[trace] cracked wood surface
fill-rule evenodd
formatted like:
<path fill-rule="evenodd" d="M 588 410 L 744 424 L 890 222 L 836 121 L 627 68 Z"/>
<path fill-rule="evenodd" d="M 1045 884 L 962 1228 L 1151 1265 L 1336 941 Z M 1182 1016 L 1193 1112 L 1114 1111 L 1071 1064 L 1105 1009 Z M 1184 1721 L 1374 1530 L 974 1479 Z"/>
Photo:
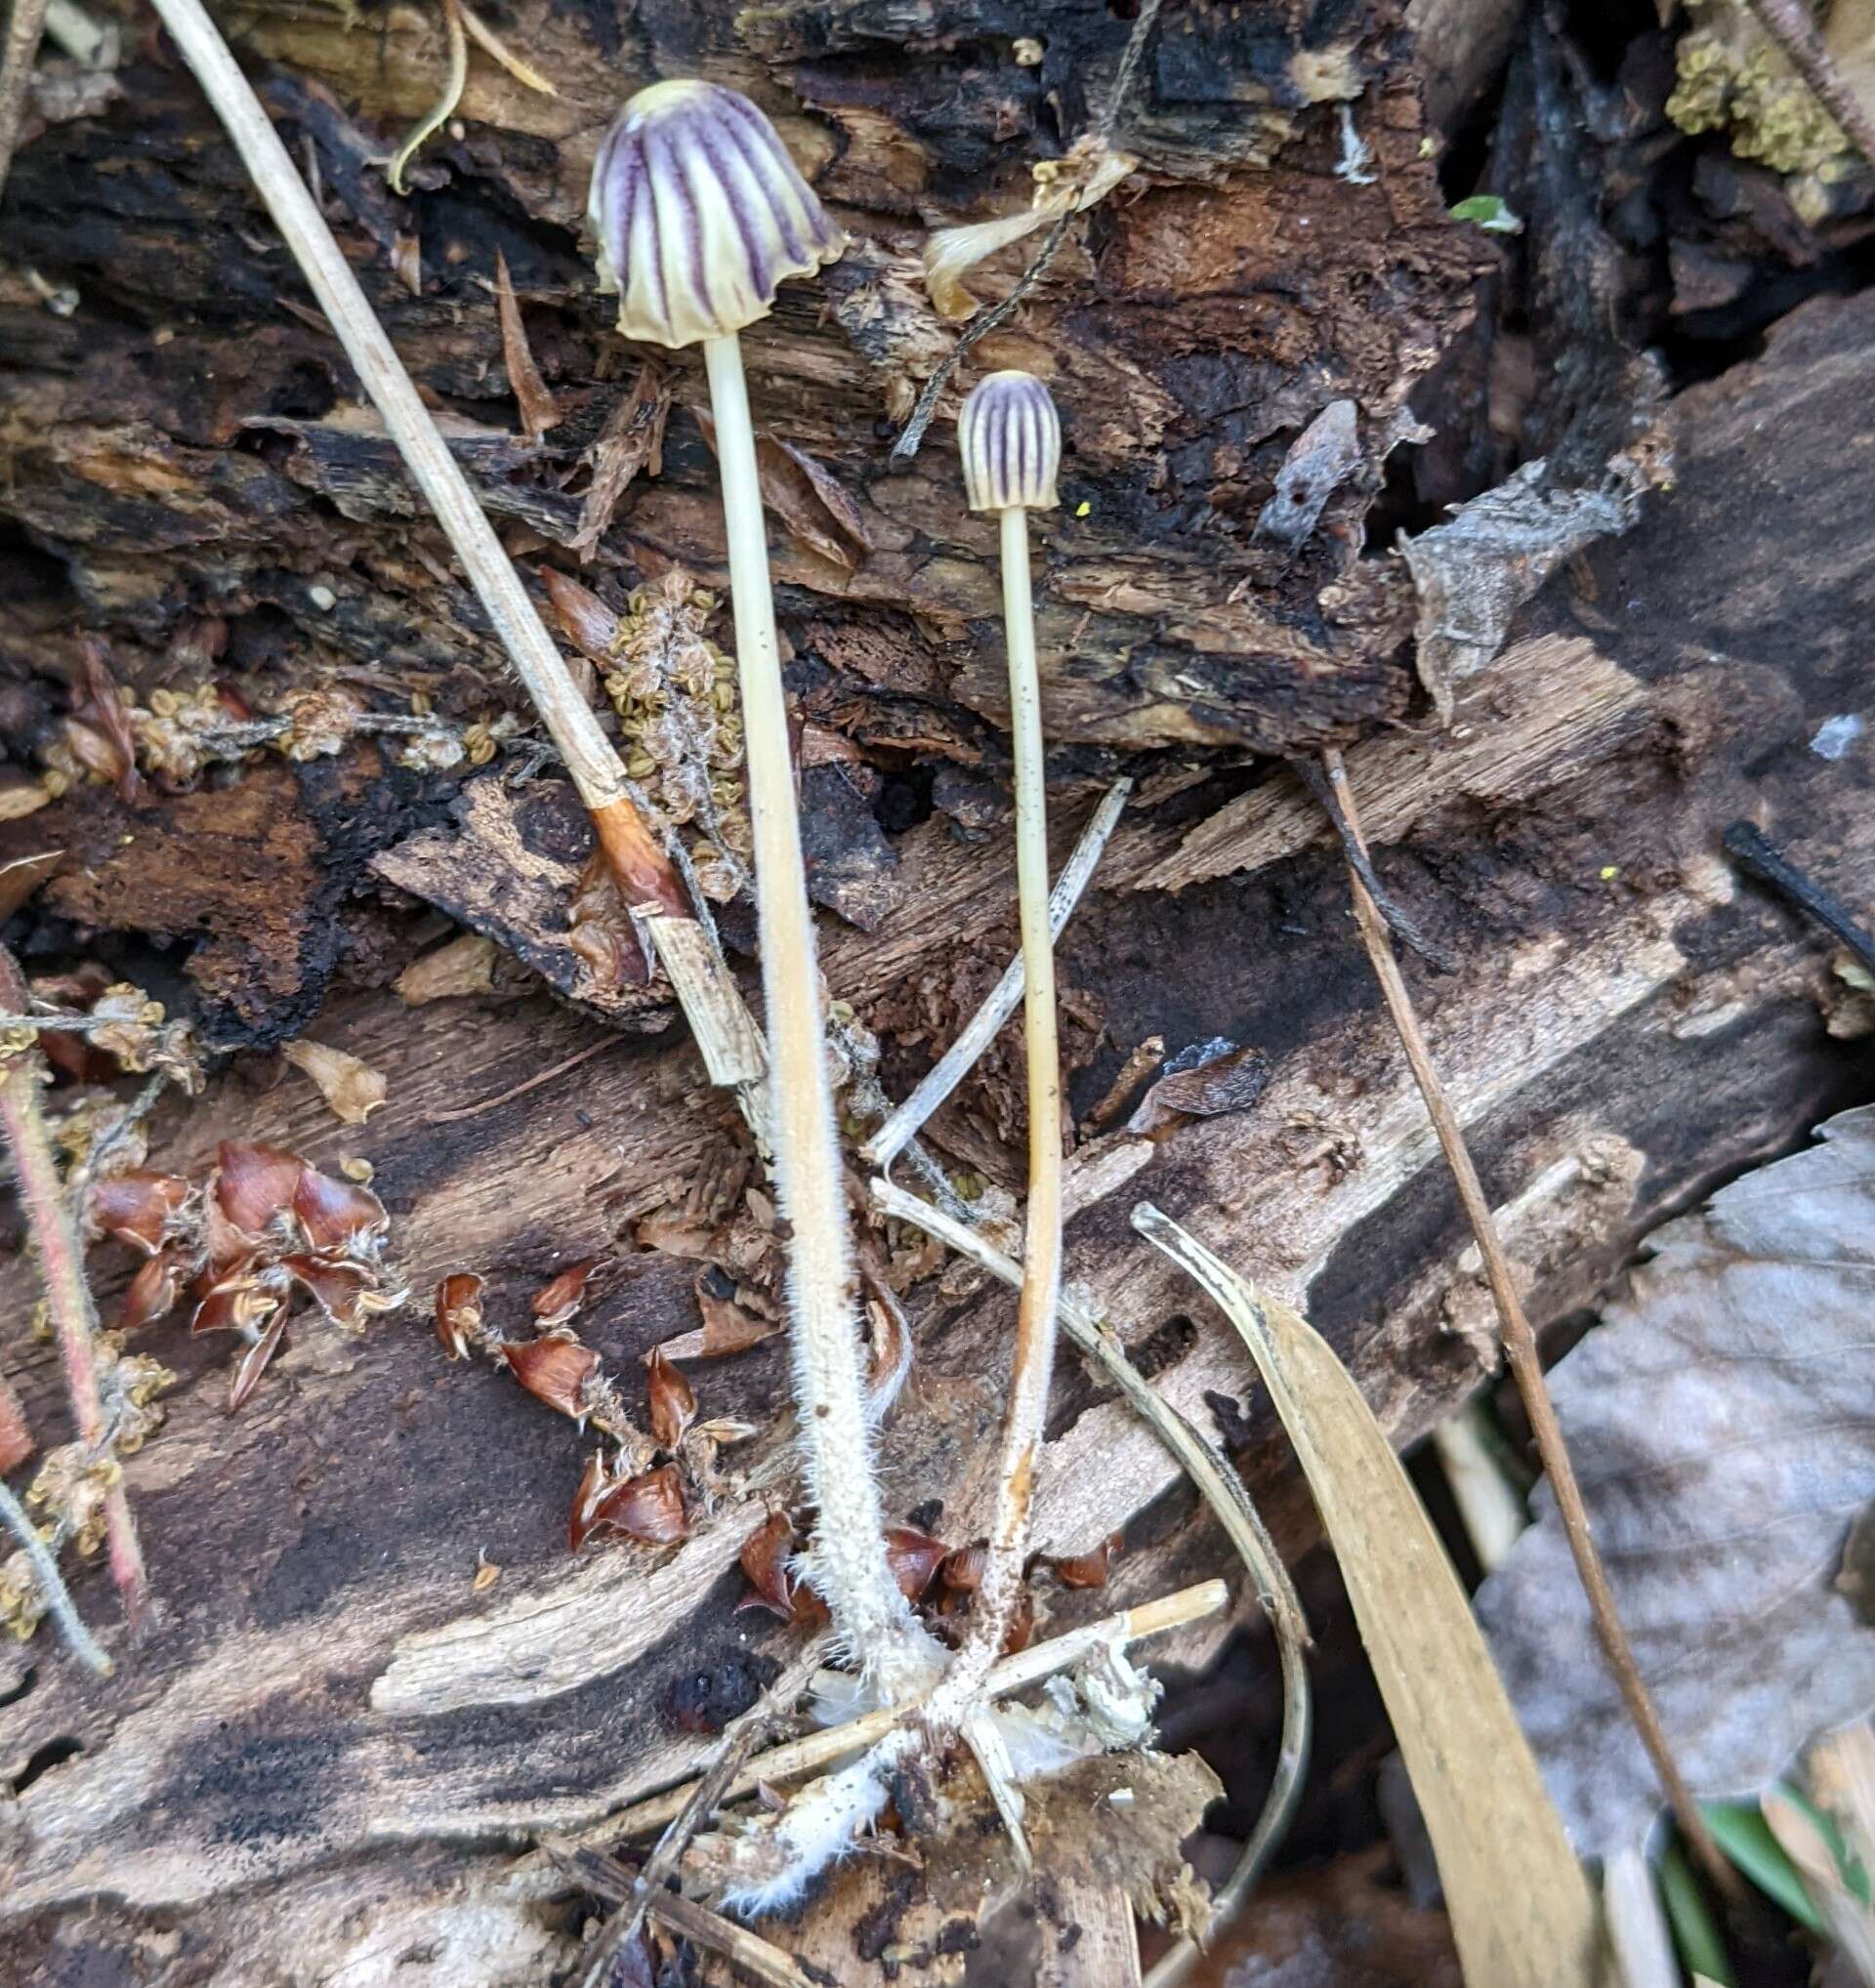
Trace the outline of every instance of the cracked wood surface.
<path fill-rule="evenodd" d="M 494 1373 L 440 1361 L 422 1305 L 438 1275 L 479 1268 L 501 1320 L 565 1257 L 605 1257 L 581 1331 L 626 1376 L 648 1346 L 694 1323 L 689 1263 L 632 1250 L 629 1229 L 729 1151 L 734 1121 L 682 1044 L 625 1039 L 565 1076 L 478 1115 L 443 1118 L 603 1038 L 593 1021 L 535 997 L 407 1011 L 386 991 L 334 1002 L 317 1032 L 391 1073 L 390 1101 L 365 1130 L 340 1129 L 297 1079 L 259 1088 L 240 1066 L 159 1125 L 158 1162 L 187 1171 L 227 1135 L 372 1159 L 419 1302 L 357 1342 L 302 1325 L 246 1412 L 222 1416 L 218 1350 L 159 1336 L 188 1381 L 129 1475 L 163 1617 L 141 1649 L 124 1649 L 99 1576 L 79 1583 L 79 1601 L 125 1661 L 97 1687 L 44 1639 L 4 1659 L 0 1770 L 20 1777 L 51 1742 L 77 1744 L 0 1815 L 15 1949 L 0 1978 L 64 1980 L 160 1945 L 203 1979 L 519 1980 L 563 1948 L 494 1854 L 667 1782 L 701 1746 L 669 1719 L 672 1684 L 787 1638 L 734 1608 L 734 1552 L 788 1475 L 778 1346 L 692 1369 L 705 1413 L 746 1411 L 765 1432 L 738 1461 L 750 1485 L 678 1550 L 563 1549 L 579 1440 Z M 1809 749 L 1820 721 L 1854 706 L 1870 586 L 1836 466 L 1868 424 L 1856 369 L 1875 319 L 1869 298 L 1810 305 L 1773 336 L 1767 357 L 1684 396 L 1679 479 L 1630 540 L 1599 550 L 1463 703 L 1453 738 L 1396 732 L 1349 754 L 1387 882 L 1464 964 L 1447 979 L 1413 969 L 1432 1043 L 1546 1319 L 1589 1298 L 1651 1221 L 1867 1088 L 1867 1050 L 1827 1038 L 1828 945 L 1721 863 L 1718 831 L 1743 812 L 1852 898 L 1874 854 L 1868 737 L 1836 761 Z M 1200 786 L 1126 822 L 1063 945 L 1063 981 L 1111 1037 L 1083 1075 L 1093 1097 L 1141 1035 L 1257 1042 L 1272 1059 L 1271 1086 L 1250 1115 L 1184 1124 L 1156 1151 L 1138 1187 L 1312 1313 L 1399 1440 L 1421 1431 L 1479 1381 L 1463 1225 L 1348 924 L 1338 859 L 1287 773 L 1268 768 L 1234 794 Z M 1058 1623 L 1229 1566 L 1155 1446 L 1081 1374 L 1061 1379 L 1037 1506 L 1038 1544 L 1072 1553 L 1123 1521 L 1130 1540 L 1104 1595 L 1044 1596 Z M 1004 839 L 960 847 L 938 815 L 898 839 L 908 889 L 874 935 L 827 925 L 829 983 L 889 1036 L 914 1013 L 952 1022 L 976 954 L 993 973 L 1014 940 Z M 1195 1296 L 1128 1234 L 1125 1188 L 1071 1223 L 1068 1267 L 1133 1342 L 1172 1349 L 1157 1384 L 1206 1425 L 1218 1410 L 1292 1551 L 1311 1526 L 1245 1362 Z M 960 1502 L 992 1438 L 1012 1305 L 998 1294 L 954 1301 L 913 1293 L 920 1362 L 885 1444 L 891 1511 Z M 62 1429 L 50 1355 L 11 1335 L 5 1350 L 44 1439 Z M 994 1100 L 979 1083 L 938 1128 L 956 1146 L 993 1148 Z M 30 1288 L 18 1260 L 5 1268 L 5 1314 L 23 1317 Z M 1063 786 L 1056 825 L 1064 849 L 1080 813 Z M 504 1568 L 492 1589 L 471 1594 L 479 1553 Z"/>

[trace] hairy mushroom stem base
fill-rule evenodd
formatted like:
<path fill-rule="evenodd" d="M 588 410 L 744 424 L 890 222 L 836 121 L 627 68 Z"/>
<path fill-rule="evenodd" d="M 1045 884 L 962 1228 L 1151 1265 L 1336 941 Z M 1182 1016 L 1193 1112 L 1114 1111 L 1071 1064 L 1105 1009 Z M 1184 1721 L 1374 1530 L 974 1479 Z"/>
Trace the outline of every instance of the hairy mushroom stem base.
<path fill-rule="evenodd" d="M 807 893 L 751 417 L 737 336 L 732 333 L 703 341 L 723 491 L 757 878 L 760 944 L 771 1071 L 770 1120 L 782 1213 L 791 1227 L 788 1279 L 795 1389 L 809 1486 L 817 1512 L 810 1555 L 814 1585 L 826 1598 L 841 1647 L 890 1702 L 927 1682 L 937 1652 L 898 1588 L 889 1564 L 858 1333 L 856 1283 L 826 1056 L 813 934 Z"/>

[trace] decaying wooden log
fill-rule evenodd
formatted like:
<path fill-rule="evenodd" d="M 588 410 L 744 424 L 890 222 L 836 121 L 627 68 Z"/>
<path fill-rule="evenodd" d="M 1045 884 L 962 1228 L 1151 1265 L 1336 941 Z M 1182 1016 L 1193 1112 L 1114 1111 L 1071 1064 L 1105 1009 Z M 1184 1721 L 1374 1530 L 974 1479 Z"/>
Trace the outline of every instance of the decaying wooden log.
<path fill-rule="evenodd" d="M 671 1720 L 672 1690 L 699 1672 L 747 1694 L 753 1657 L 789 1639 L 734 1607 L 736 1552 L 789 1477 L 777 1346 L 693 1369 L 706 1411 L 746 1413 L 765 1432 L 739 1459 L 748 1483 L 678 1549 L 563 1548 L 578 1438 L 496 1375 L 442 1363 L 419 1307 L 354 1342 L 304 1325 L 244 1412 L 225 1418 L 214 1356 L 161 1330 L 188 1382 L 131 1478 L 163 1622 L 101 1688 L 41 1641 L 9 1657 L 0 1766 L 23 1792 L 2 1812 L 15 1978 L 62 1979 L 167 1956 L 201 1980 L 522 1981 L 565 1952 L 564 1926 L 508 1873 L 503 1853 L 668 1781 L 704 1745 Z M 1832 1040 L 1828 944 L 1726 866 L 1719 830 L 1746 813 L 1854 901 L 1873 851 L 1868 733 L 1832 758 L 1811 745 L 1823 720 L 1856 707 L 1858 643 L 1875 602 L 1847 484 L 1868 418 L 1860 371 L 1875 314 L 1865 297 L 1806 306 L 1751 363 L 1682 397 L 1678 479 L 1630 539 L 1598 549 L 1543 600 L 1498 667 L 1465 686 L 1453 734 L 1397 729 L 1348 754 L 1385 882 L 1462 964 L 1449 977 L 1411 967 L 1432 1042 L 1532 1285 L 1532 1316 L 1552 1320 L 1591 1294 L 1660 1213 L 1794 1136 L 1871 1076 L 1867 1048 Z M 1192 785 L 1126 821 L 1062 949 L 1063 981 L 1098 1047 L 1077 1088 L 1091 1103 L 1134 1042 L 1229 1036 L 1266 1051 L 1273 1077 L 1253 1113 L 1186 1123 L 1138 1157 L 1154 1200 L 1312 1312 L 1403 1442 L 1479 1383 L 1481 1292 L 1431 1135 L 1348 926 L 1338 854 L 1292 776 L 1274 766 Z M 357 991 L 329 1005 L 318 1033 L 392 1073 L 391 1100 L 365 1129 L 340 1129 L 297 1079 L 257 1091 L 239 1066 L 157 1128 L 161 1163 L 191 1172 L 227 1135 L 370 1159 L 418 1292 L 458 1267 L 482 1271 L 498 1319 L 570 1256 L 605 1259 L 582 1331 L 617 1370 L 695 1319 L 688 1263 L 632 1245 L 639 1219 L 708 1197 L 736 1135 L 685 1045 L 623 1041 L 525 1093 L 516 1087 L 605 1037 L 594 1021 L 539 997 L 406 1008 L 388 992 Z M 963 843 L 938 813 L 896 838 L 904 892 L 873 934 L 828 925 L 829 983 L 890 1041 L 943 1036 L 1014 943 L 1006 837 Z M 1037 1506 L 1040 1543 L 1072 1553 L 1124 1524 L 1130 1540 L 1104 1595 L 1043 1594 L 1061 1623 L 1227 1563 L 1153 1442 L 1083 1376 L 1063 1375 Z M 1068 1268 L 1150 1359 L 1166 1394 L 1233 1443 L 1292 1547 L 1309 1527 L 1247 1369 L 1223 1329 L 1129 1234 L 1123 1183 L 1073 1221 Z M 920 1361 L 886 1439 L 892 1509 L 964 1533 L 997 1419 L 1010 1302 L 911 1292 Z M 935 1128 L 971 1164 L 1011 1169 L 993 1068 Z M 5 1352 L 42 1432 L 61 1428 L 50 1358 L 11 1334 Z M 4 1314 L 26 1315 L 27 1271 L 7 1268 Z M 1125 1136 L 1098 1147 L 1104 1180 L 1126 1174 Z M 36 842 L 44 815 L 7 829 L 1 854 Z M 1066 780 L 1056 807 L 1064 846 L 1077 816 Z M 78 1594 L 111 1637 L 100 1580 Z M 474 1593 L 479 1557 L 504 1571 Z"/>

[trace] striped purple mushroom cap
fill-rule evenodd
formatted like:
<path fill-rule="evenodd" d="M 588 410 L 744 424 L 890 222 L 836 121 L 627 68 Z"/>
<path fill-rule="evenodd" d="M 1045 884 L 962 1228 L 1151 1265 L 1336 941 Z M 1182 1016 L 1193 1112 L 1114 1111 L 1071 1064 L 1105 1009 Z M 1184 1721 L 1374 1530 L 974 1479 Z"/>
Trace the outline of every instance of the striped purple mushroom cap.
<path fill-rule="evenodd" d="M 1052 509 L 1058 507 L 1057 480 L 1061 455 L 1061 432 L 1058 414 L 1048 389 L 1034 376 L 1019 370 L 1004 370 L 986 376 L 970 394 L 961 415 L 958 433 L 968 502 L 974 512 L 998 512 L 1014 508 Z"/>
<path fill-rule="evenodd" d="M 601 291 L 619 295 L 618 330 L 628 337 L 677 348 L 738 331 L 768 313 L 780 281 L 812 272 L 842 255 L 846 244 L 763 112 L 739 93 L 700 80 L 679 80 L 647 87 L 627 101 L 601 143 L 591 185 L 587 216 L 598 243 L 597 266 Z"/>

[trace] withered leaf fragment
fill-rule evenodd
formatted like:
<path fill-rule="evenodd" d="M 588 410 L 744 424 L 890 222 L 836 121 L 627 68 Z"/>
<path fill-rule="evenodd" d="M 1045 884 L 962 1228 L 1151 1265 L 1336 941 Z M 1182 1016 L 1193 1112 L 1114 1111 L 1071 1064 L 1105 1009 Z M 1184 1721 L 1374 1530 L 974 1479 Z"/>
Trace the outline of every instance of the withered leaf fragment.
<path fill-rule="evenodd" d="M 566 944 L 582 964 L 594 993 L 610 994 L 625 986 L 645 984 L 651 976 L 652 965 L 604 853 L 596 851 L 581 870 L 569 906 Z"/>
<path fill-rule="evenodd" d="M 389 1216 L 379 1198 L 364 1185 L 333 1179 L 304 1165 L 293 1194 L 293 1211 L 310 1248 L 318 1253 L 363 1244 L 389 1227 Z"/>
<path fill-rule="evenodd" d="M 451 1361 L 467 1357 L 483 1326 L 481 1297 L 485 1282 L 479 1274 L 460 1272 L 445 1276 L 437 1287 L 435 1305 L 436 1332 L 439 1344 Z"/>
<path fill-rule="evenodd" d="M 648 1359 L 647 1393 L 649 1420 L 653 1437 L 661 1449 L 675 1450 L 696 1414 L 696 1397 L 688 1380 L 659 1349 L 653 1349 Z"/>
<path fill-rule="evenodd" d="M 129 1335 L 168 1313 L 178 1302 L 182 1290 L 183 1265 L 179 1250 L 169 1246 L 149 1257 L 140 1267 L 125 1294 L 118 1319 L 118 1330 Z"/>
<path fill-rule="evenodd" d="M 671 1464 L 624 1480 L 601 1496 L 594 1506 L 586 1531 L 608 1527 L 646 1545 L 667 1545 L 681 1540 L 688 1535 L 688 1521 L 680 1470 Z"/>
<path fill-rule="evenodd" d="M 873 544 L 861 515 L 852 497 L 824 466 L 773 435 L 758 435 L 755 446 L 759 483 L 766 506 L 774 513 L 804 549 L 850 572 Z M 713 453 L 716 449 L 715 424 L 708 412 L 695 406 L 690 411 Z"/>
<path fill-rule="evenodd" d="M 887 1527 L 885 1534 L 888 1561 L 900 1591 L 908 1600 L 916 1601 L 922 1597 L 940 1567 L 950 1555 L 950 1550 L 944 1543 L 914 1527 L 896 1525 Z"/>
<path fill-rule="evenodd" d="M 93 1186 L 88 1214 L 93 1228 L 153 1256 L 161 1246 L 170 1221 L 188 1199 L 189 1187 L 187 1180 L 146 1169 L 133 1169 L 99 1181 Z"/>
<path fill-rule="evenodd" d="M 503 1343 L 498 1353 L 523 1387 L 546 1405 L 576 1421 L 583 1421 L 587 1411 L 582 1403 L 586 1383 L 599 1371 L 600 1356 L 570 1336 L 550 1335 L 530 1341 Z"/>
<path fill-rule="evenodd" d="M 236 1412 L 252 1394 L 278 1348 L 287 1319 L 286 1307 L 282 1304 L 277 1305 L 271 1320 L 260 1337 L 243 1354 L 231 1375 L 227 1406 L 229 1414 Z"/>
<path fill-rule="evenodd" d="M 531 1310 L 544 1330 L 567 1323 L 583 1305 L 586 1284 L 599 1261 L 597 1257 L 579 1260 L 567 1266 L 534 1295 L 531 1301 Z"/>
<path fill-rule="evenodd" d="M 1105 1537 L 1097 1548 L 1085 1554 L 1054 1558 L 1049 1563 L 1063 1585 L 1072 1589 L 1103 1589 L 1107 1582 L 1112 1554 L 1123 1546 L 1124 1532 L 1117 1531 Z"/>
<path fill-rule="evenodd" d="M 297 1156 L 271 1146 L 225 1141 L 220 1144 L 211 1196 L 222 1215 L 244 1236 L 256 1239 L 266 1235 L 275 1221 L 290 1212 L 305 1165 Z"/>
<path fill-rule="evenodd" d="M 494 941 L 479 933 L 465 932 L 413 962 L 393 983 L 395 992 L 409 1006 L 418 1007 L 441 999 L 487 994 L 493 990 L 496 950 Z"/>
<path fill-rule="evenodd" d="M 346 1124 L 360 1125 L 385 1102 L 388 1086 L 384 1076 L 354 1056 L 303 1037 L 284 1046 L 283 1056 L 312 1079 L 336 1116 Z"/>
<path fill-rule="evenodd" d="M 755 1591 L 737 1603 L 736 1612 L 752 1608 L 766 1608 L 787 1623 L 797 1625 L 825 1619 L 825 1605 L 812 1588 L 794 1578 L 789 1569 L 795 1551 L 795 1529 L 786 1512 L 774 1512 L 751 1537 L 739 1553 L 739 1565 Z"/>
<path fill-rule="evenodd" d="M 943 1586 L 952 1592 L 966 1594 L 975 1593 L 980 1585 L 987 1557 L 986 1543 L 979 1541 L 950 1553 L 941 1568 Z"/>
<path fill-rule="evenodd" d="M 136 767 L 135 743 L 128 714 L 106 661 L 104 643 L 89 636 L 80 641 L 82 699 L 74 703 L 74 722 L 68 728 L 68 738 L 90 769 L 114 782 L 120 801 L 134 805 L 142 788 Z M 108 754 L 95 759 L 89 754 L 90 739 L 80 737 L 85 733 L 107 740 Z"/>
<path fill-rule="evenodd" d="M 538 442 L 544 433 L 560 422 L 560 412 L 533 357 L 504 254 L 496 248 L 496 299 L 505 366 L 525 434 L 530 442 Z"/>
<path fill-rule="evenodd" d="M 593 474 L 575 532 L 566 544 L 584 557 L 596 548 L 609 527 L 618 503 L 641 470 L 653 478 L 661 474 L 663 436 L 672 399 L 668 376 L 655 361 L 647 361 L 641 369 L 628 395 L 612 410 L 599 437 L 582 459 L 590 464 Z"/>
<path fill-rule="evenodd" d="M 1180 1053 L 1143 1098 L 1127 1124 L 1127 1131 L 1161 1140 L 1185 1118 L 1217 1116 L 1251 1109 L 1261 1098 L 1270 1080 L 1270 1063 L 1260 1051 L 1217 1038 Z"/>

